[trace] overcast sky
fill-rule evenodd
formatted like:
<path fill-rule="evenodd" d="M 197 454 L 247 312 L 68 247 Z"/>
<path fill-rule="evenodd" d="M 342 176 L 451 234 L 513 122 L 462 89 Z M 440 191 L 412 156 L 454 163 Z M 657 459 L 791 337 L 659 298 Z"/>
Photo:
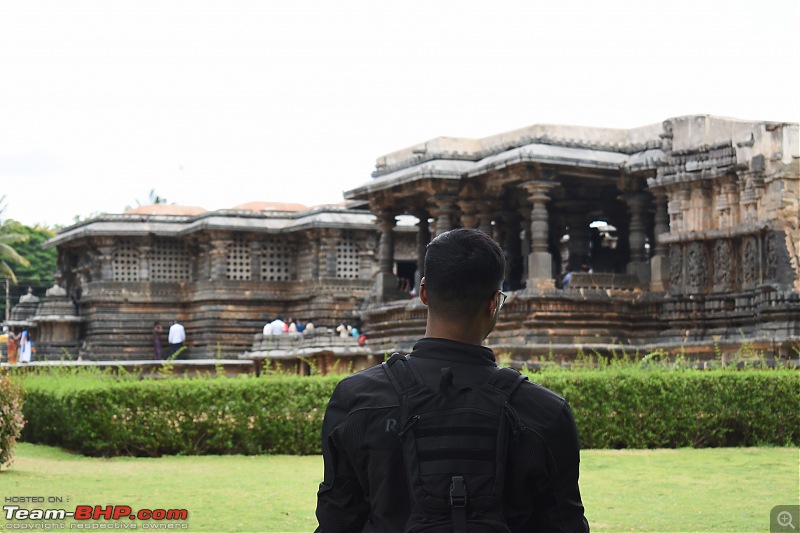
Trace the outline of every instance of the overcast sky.
<path fill-rule="evenodd" d="M 368 182 L 377 156 L 439 136 L 482 137 L 538 123 L 548 123 L 629 128 L 660 122 L 669 117 L 699 113 L 758 120 L 800 121 L 800 4 L 799 0 L 626 2 L 595 1 L 330 1 L 61 1 L 4 0 L 0 5 L 0 195 L 6 194 L 6 216 L 30 224 L 65 225 L 96 212 L 116 213 L 147 199 L 150 189 L 174 203 L 220 209 L 251 201 L 295 202 L 312 205 L 342 201 L 342 192 Z"/>

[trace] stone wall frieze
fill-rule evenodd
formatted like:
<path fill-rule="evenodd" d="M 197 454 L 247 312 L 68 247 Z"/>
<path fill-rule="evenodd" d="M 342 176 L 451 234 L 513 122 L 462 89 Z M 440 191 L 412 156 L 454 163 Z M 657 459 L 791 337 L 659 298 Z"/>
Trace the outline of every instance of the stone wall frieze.
<path fill-rule="evenodd" d="M 733 248 L 731 240 L 727 239 L 714 240 L 713 259 L 713 288 L 714 292 L 728 292 L 734 290 L 735 270 Z"/>
<path fill-rule="evenodd" d="M 709 271 L 705 245 L 700 242 L 692 242 L 687 246 L 686 253 L 686 281 L 687 291 L 691 293 L 700 293 L 706 291 L 707 275 Z"/>
<path fill-rule="evenodd" d="M 681 244 L 675 243 L 669 246 L 669 292 L 672 294 L 681 294 L 683 291 L 683 249 Z"/>
<path fill-rule="evenodd" d="M 760 257 L 758 242 L 756 236 L 750 236 L 745 238 L 742 247 L 742 282 L 746 288 L 750 288 L 760 281 L 759 277 Z"/>

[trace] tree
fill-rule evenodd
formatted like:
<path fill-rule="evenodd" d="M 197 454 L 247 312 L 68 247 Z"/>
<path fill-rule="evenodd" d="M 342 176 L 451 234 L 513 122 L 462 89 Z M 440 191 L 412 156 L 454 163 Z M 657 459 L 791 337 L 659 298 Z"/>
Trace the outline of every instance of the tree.
<path fill-rule="evenodd" d="M 32 282 L 45 282 L 48 286 L 52 284 L 53 277 L 57 270 L 57 252 L 56 248 L 43 249 L 42 245 L 56 234 L 53 229 L 37 226 L 32 227 L 11 221 L 16 225 L 15 229 L 18 234 L 23 236 L 24 240 L 15 246 L 16 251 L 29 263 L 17 268 L 16 273 L 21 284 Z"/>
<path fill-rule="evenodd" d="M 9 279 L 15 283 L 17 282 L 17 278 L 9 262 L 17 263 L 24 266 L 30 266 L 29 261 L 22 256 L 12 245 L 25 242 L 28 238 L 25 234 L 19 232 L 20 224 L 12 220 L 4 220 L 0 225 L 0 276 Z M 0 216 L 5 209 L 5 195 L 0 198 Z"/>
<path fill-rule="evenodd" d="M 8 219 L 0 222 L 0 278 L 20 285 L 16 287 L 2 287 L 8 290 L 8 299 L 12 307 L 21 295 L 25 293 L 28 287 L 32 287 L 39 295 L 43 295 L 44 290 L 52 285 L 54 274 L 57 268 L 57 251 L 53 248 L 46 250 L 42 248 L 44 242 L 54 236 L 54 230 L 44 227 L 29 227 L 17 221 Z M 0 299 L 0 317 L 6 317 L 6 299 L 4 294 Z M 0 197 L 0 216 L 4 210 L 4 197 Z"/>

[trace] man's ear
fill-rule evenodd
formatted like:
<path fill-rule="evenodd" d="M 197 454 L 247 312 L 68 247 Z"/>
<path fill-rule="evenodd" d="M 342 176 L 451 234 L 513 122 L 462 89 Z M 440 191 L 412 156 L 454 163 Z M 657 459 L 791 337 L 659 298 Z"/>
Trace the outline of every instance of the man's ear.
<path fill-rule="evenodd" d="M 428 305 L 428 301 L 426 288 L 425 283 L 425 277 L 422 277 L 420 281 L 420 292 L 419 296 L 422 303 L 427 306 Z"/>
<path fill-rule="evenodd" d="M 495 296 L 489 299 L 486 305 L 487 313 L 488 311 L 489 316 L 494 317 L 498 310 L 499 305 L 499 301 L 496 294 Z"/>

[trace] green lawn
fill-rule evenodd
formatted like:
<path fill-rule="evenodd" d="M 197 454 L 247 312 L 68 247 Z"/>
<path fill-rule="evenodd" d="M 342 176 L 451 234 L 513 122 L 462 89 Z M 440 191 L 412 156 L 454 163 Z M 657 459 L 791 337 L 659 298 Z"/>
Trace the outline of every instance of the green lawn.
<path fill-rule="evenodd" d="M 51 447 L 19 444 L 12 469 L 0 473 L 0 497 L 35 496 L 63 498 L 63 503 L 21 504 L 22 508 L 73 508 L 77 505 L 127 505 L 135 509 L 189 509 L 189 531 L 313 531 L 315 494 L 323 469 L 320 456 L 220 456 L 99 459 L 73 455 Z M 776 504 L 797 504 L 800 499 L 800 450 L 787 448 L 730 448 L 726 449 L 634 450 L 588 450 L 583 452 L 581 487 L 592 531 L 719 531 L 732 532 L 769 531 L 769 510 Z"/>

